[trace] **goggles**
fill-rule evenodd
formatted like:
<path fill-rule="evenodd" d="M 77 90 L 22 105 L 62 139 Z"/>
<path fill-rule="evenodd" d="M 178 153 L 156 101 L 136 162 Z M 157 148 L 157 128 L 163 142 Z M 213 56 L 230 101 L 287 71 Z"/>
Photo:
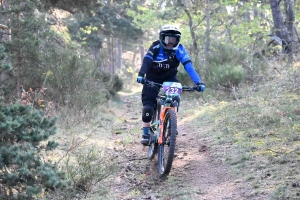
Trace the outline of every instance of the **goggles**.
<path fill-rule="evenodd" d="M 173 36 L 165 36 L 164 41 L 165 44 L 170 44 L 174 45 L 178 43 L 178 38 Z"/>

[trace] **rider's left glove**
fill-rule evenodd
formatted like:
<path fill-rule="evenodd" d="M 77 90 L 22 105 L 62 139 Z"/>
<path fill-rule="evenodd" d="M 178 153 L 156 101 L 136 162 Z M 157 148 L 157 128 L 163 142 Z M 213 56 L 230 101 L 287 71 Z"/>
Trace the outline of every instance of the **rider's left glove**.
<path fill-rule="evenodd" d="M 144 78 L 140 73 L 137 78 L 137 82 L 143 84 L 144 82 Z"/>
<path fill-rule="evenodd" d="M 205 84 L 201 82 L 202 83 L 198 83 L 197 86 L 197 91 L 199 92 L 203 92 L 205 89 Z"/>

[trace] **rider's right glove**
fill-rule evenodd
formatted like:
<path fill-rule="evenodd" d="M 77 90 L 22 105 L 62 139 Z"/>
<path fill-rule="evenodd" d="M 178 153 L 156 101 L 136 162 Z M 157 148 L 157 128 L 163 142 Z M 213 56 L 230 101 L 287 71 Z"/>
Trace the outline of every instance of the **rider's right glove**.
<path fill-rule="evenodd" d="M 137 78 L 137 82 L 143 84 L 144 82 L 144 78 L 139 72 L 139 74 Z"/>
<path fill-rule="evenodd" d="M 199 92 L 203 92 L 205 89 L 205 84 L 201 82 L 202 83 L 198 83 L 197 86 L 197 91 Z"/>

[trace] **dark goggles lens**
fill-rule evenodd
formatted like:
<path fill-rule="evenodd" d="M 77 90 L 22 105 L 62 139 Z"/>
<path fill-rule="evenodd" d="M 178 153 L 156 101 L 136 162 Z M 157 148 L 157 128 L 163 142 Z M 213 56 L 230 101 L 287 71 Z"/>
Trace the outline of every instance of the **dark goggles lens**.
<path fill-rule="evenodd" d="M 165 44 L 172 44 L 173 45 L 177 43 L 177 37 L 169 36 L 165 36 L 164 41 Z"/>

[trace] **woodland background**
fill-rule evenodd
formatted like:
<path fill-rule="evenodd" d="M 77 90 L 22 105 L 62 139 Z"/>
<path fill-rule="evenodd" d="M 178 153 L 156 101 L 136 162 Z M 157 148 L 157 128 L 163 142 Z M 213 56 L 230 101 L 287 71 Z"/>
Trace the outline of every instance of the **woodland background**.
<path fill-rule="evenodd" d="M 144 54 L 153 41 L 158 39 L 159 28 L 166 24 L 177 24 L 182 30 L 182 43 L 188 51 L 195 67 L 204 81 L 209 91 L 219 94 L 232 95 L 235 102 L 242 98 L 238 92 L 239 88 L 247 88 L 252 91 L 258 90 L 260 84 L 265 84 L 277 80 L 276 84 L 272 83 L 271 91 L 267 90 L 267 94 L 275 92 L 276 98 L 281 91 L 290 91 L 290 105 L 293 115 L 287 114 L 291 121 L 288 132 L 294 135 L 292 141 L 298 141 L 300 128 L 299 121 L 299 81 L 299 29 L 300 25 L 299 16 L 300 3 L 295 0 L 244 1 L 234 0 L 176 0 L 141 0 L 111 1 L 93 0 L 89 1 L 79 0 L 0 0 L 0 7 L 0 122 L 0 194 L 1 198 L 30 199 L 51 196 L 52 192 L 69 191 L 64 194 L 74 194 L 81 190 L 87 193 L 96 184 L 111 174 L 101 168 L 94 170 L 104 172 L 97 180 L 78 174 L 78 165 L 72 169 L 70 151 L 55 160 L 47 159 L 48 152 L 59 146 L 58 142 L 50 139 L 57 133 L 75 126 L 84 126 L 95 123 L 95 117 L 99 112 L 99 106 L 106 106 L 108 102 L 120 100 L 118 92 L 131 90 L 136 81 L 136 77 Z M 178 74 L 180 81 L 184 84 L 191 84 L 190 79 L 181 67 Z M 86 154 L 77 154 L 78 159 L 95 159 L 94 154 L 90 152 Z M 97 163 L 102 166 L 112 166 L 105 156 Z M 265 116 L 271 125 L 278 120 Z M 286 75 L 284 82 L 279 82 L 278 75 Z M 59 163 L 65 158 L 69 159 L 64 167 Z M 73 149 L 80 145 L 80 141 L 71 145 Z M 84 164 L 78 163 L 85 171 Z"/>

